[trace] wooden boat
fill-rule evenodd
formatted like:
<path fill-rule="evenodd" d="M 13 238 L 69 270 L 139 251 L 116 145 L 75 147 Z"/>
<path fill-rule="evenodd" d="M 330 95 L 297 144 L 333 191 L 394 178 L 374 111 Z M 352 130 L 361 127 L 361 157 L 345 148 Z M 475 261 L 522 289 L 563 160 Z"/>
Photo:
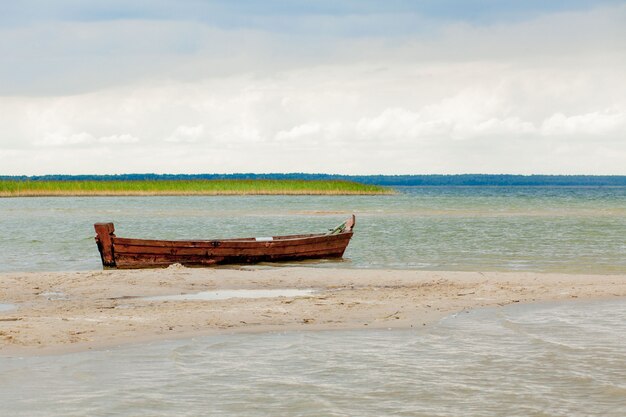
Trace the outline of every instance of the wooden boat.
<path fill-rule="evenodd" d="M 205 240 L 153 240 L 116 237 L 113 223 L 96 223 L 94 227 L 97 235 L 95 239 L 99 250 L 104 268 L 118 268 L 122 269 L 166 267 L 177 262 L 186 266 L 209 266 L 219 264 L 269 262 L 327 258 L 341 258 L 352 236 L 356 217 L 352 215 L 349 219 L 329 232 L 321 234 L 308 234 L 266 237 Z"/>

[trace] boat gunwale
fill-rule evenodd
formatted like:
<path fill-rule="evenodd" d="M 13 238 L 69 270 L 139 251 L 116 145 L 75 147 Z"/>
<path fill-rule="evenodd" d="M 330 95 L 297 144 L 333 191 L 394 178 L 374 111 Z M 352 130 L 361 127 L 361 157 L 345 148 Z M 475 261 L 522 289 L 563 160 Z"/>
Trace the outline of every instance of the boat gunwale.
<path fill-rule="evenodd" d="M 194 247 L 212 247 L 217 244 L 228 243 L 235 243 L 254 244 L 254 246 L 263 246 L 274 243 L 283 243 L 290 244 L 302 242 L 301 244 L 313 243 L 309 241 L 320 240 L 320 241 L 333 240 L 339 240 L 342 238 L 348 238 L 352 236 L 354 232 L 341 232 L 343 233 L 331 234 L 286 235 L 284 236 L 272 236 L 272 240 L 256 240 L 256 238 L 212 239 L 198 239 L 190 240 L 186 239 L 172 240 L 152 239 L 130 238 L 116 236 L 112 237 L 113 245 L 136 246 L 142 246 L 175 247 L 183 245 Z"/>

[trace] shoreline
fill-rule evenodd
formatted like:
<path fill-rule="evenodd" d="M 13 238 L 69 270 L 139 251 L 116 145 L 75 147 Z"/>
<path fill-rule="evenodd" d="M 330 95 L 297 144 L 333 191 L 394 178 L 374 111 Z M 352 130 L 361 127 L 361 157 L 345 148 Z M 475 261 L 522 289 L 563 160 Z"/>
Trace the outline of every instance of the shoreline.
<path fill-rule="evenodd" d="M 17 305 L 17 309 L 0 311 L 0 356 L 50 355 L 109 348 L 123 345 L 218 334 L 286 331 L 409 328 L 429 325 L 450 314 L 471 309 L 503 306 L 509 304 L 573 300 L 600 300 L 626 296 L 626 275 L 602 275 L 513 272 L 458 272 L 395 270 L 376 270 L 250 266 L 235 268 L 188 268 L 175 266 L 165 269 L 151 270 L 9 273 L 0 273 L 0 303 Z M 313 290 L 311 294 L 261 298 L 233 298 L 217 300 L 190 300 L 184 301 L 150 300 L 142 297 L 188 294 L 229 290 L 280 290 L 284 289 Z"/>

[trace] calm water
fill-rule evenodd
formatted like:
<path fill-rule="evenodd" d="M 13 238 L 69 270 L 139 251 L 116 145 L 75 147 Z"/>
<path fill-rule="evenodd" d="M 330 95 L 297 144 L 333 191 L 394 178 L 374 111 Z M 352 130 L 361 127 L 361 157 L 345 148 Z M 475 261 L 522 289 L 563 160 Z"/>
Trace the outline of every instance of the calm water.
<path fill-rule="evenodd" d="M 517 306 L 460 313 L 421 329 L 227 335 L 49 357 L 0 358 L 0 416 L 196 416 L 200 415 L 275 416 L 626 416 L 626 301 Z M 91 226 L 98 221 L 114 221 L 120 236 L 155 238 L 211 238 L 323 231 L 343 221 L 351 212 L 357 215 L 357 230 L 343 261 L 304 263 L 312 267 L 401 268 L 440 270 L 512 270 L 605 273 L 626 273 L 626 188 L 407 188 L 395 196 L 342 197 L 262 197 L 32 198 L 0 199 L 0 271 L 101 269 Z M 13 308 L 8 300 L 0 300 L 0 309 Z M 48 293 L 47 298 L 64 297 L 63 293 Z"/>
<path fill-rule="evenodd" d="M 449 317 L 435 326 L 412 330 L 271 333 L 258 335 L 227 335 L 52 357 L 2 359 L 0 363 L 0 401 L 3 415 L 15 417 L 60 416 L 197 416 L 201 415 L 258 416 L 582 416 L 624 417 L 626 411 L 626 300 L 600 303 L 579 303 L 509 307 L 474 311 Z"/>
<path fill-rule="evenodd" d="M 262 298 L 285 297 L 298 297 L 307 296 L 313 294 L 314 290 L 292 289 L 267 289 L 263 290 L 232 290 L 210 291 L 205 291 L 196 293 L 145 297 L 141 299 L 152 301 L 190 301 L 222 300 L 236 298 Z"/>
<path fill-rule="evenodd" d="M 361 268 L 403 268 L 437 270 L 516 270 L 607 273 L 626 273 L 626 187 L 595 188 L 559 187 L 410 187 L 393 196 L 326 197 L 296 196 L 167 197 L 17 198 L 0 199 L 0 271 L 61 270 L 84 270 L 102 268 L 93 237 L 93 222 L 114 221 L 119 236 L 172 239 L 238 237 L 323 231 L 341 222 L 351 213 L 358 215 L 356 233 L 346 253 L 346 262 L 314 263 L 318 266 Z"/>

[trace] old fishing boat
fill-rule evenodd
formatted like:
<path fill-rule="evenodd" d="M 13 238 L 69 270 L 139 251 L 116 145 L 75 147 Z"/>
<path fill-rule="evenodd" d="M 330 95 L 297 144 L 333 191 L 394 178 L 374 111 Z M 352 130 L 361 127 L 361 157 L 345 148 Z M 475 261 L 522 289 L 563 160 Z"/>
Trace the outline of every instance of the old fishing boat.
<path fill-rule="evenodd" d="M 96 232 L 96 241 L 104 268 L 118 268 L 122 269 L 167 267 L 172 264 L 179 263 L 186 266 L 209 266 L 219 264 L 229 264 L 286 261 L 326 258 L 341 258 L 352 236 L 356 217 L 353 215 L 345 222 L 326 233 L 263 237 L 204 240 L 153 240 L 116 237 L 113 223 L 96 223 L 94 227 Z"/>

